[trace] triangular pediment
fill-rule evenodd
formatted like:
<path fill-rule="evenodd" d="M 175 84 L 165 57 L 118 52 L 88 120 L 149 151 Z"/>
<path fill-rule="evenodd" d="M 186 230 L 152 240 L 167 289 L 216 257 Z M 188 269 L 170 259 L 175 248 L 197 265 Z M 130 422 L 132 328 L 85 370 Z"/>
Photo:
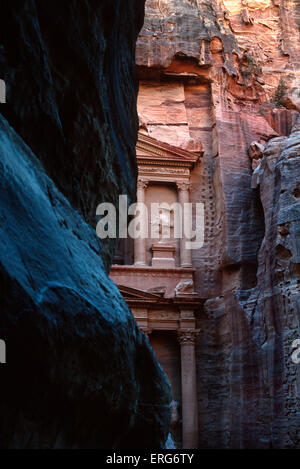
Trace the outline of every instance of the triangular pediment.
<path fill-rule="evenodd" d="M 154 153 L 150 151 L 152 150 L 147 150 L 144 148 L 140 148 L 137 144 L 136 150 L 137 158 L 151 158 L 155 155 L 152 154 Z"/>
<path fill-rule="evenodd" d="M 157 293 L 151 293 L 146 291 L 133 288 L 122 285 L 117 285 L 119 290 L 123 296 L 129 299 L 136 299 L 153 300 L 157 300 L 161 298 L 161 294 Z"/>
<path fill-rule="evenodd" d="M 195 153 L 174 146 L 164 142 L 161 142 L 149 136 L 139 132 L 136 148 L 137 159 L 139 164 L 147 164 L 151 163 L 156 164 L 168 165 L 172 164 L 186 166 L 192 168 L 203 152 Z"/>

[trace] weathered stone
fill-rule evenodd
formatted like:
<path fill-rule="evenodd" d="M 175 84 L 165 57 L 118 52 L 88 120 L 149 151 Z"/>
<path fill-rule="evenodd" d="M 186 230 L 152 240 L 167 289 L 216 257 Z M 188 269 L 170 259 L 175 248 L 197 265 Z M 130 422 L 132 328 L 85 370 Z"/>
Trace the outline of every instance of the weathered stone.
<path fill-rule="evenodd" d="M 205 245 L 193 253 L 196 288 L 199 295 L 207 300 L 198 320 L 201 331 L 197 347 L 200 448 L 299 448 L 299 368 L 290 359 L 292 341 L 299 338 L 299 289 L 300 275 L 298 258 L 299 180 L 300 170 L 298 166 L 300 137 L 297 107 L 289 104 L 284 109 L 279 101 L 286 92 L 297 105 L 299 90 L 300 52 L 299 41 L 299 5 L 293 1 L 190 0 L 166 0 L 162 2 L 147 0 L 145 22 L 138 41 L 137 50 L 138 71 L 142 80 L 143 101 L 139 101 L 139 111 L 143 112 L 151 102 L 151 89 L 160 89 L 160 100 L 163 104 L 168 90 L 177 88 L 184 97 L 178 111 L 176 99 L 171 95 L 169 105 L 175 106 L 178 119 L 175 124 L 152 120 L 147 132 L 160 140 L 179 146 L 198 140 L 204 147 L 204 157 L 192 173 L 191 202 L 205 202 Z M 247 150 L 253 141 L 260 145 L 255 150 L 256 158 L 265 149 L 261 163 L 253 173 Z M 186 111 L 186 123 L 181 118 L 184 104 Z"/>
<path fill-rule="evenodd" d="M 252 22 L 251 18 L 250 17 L 249 12 L 247 8 L 243 8 L 241 14 L 242 12 L 242 18 L 245 24 L 251 24 Z"/>
<path fill-rule="evenodd" d="M 256 160 L 261 159 L 262 156 L 265 148 L 264 145 L 261 144 L 257 142 L 252 142 L 250 146 L 248 151 L 250 158 Z"/>
<path fill-rule="evenodd" d="M 249 148 L 248 152 L 249 156 L 252 161 L 252 169 L 255 170 L 258 168 L 261 162 L 261 160 L 265 147 L 261 144 L 257 142 L 252 142 Z"/>
<path fill-rule="evenodd" d="M 285 107 L 289 110 L 294 110 L 298 112 L 300 112 L 300 106 L 290 97 L 292 96 L 284 95 L 280 100 L 280 104 Z"/>
<path fill-rule="evenodd" d="M 0 283 L 1 289 L 0 336 L 7 344 L 7 363 L 0 365 L 1 380 L 0 393 L 1 420 L 0 425 L 0 447 L 5 448 L 94 448 L 163 447 L 169 431 L 171 398 L 168 381 L 154 356 L 148 340 L 139 329 L 116 287 L 109 279 L 106 272 L 114 253 L 112 244 L 100 242 L 95 233 L 95 208 L 102 200 L 114 203 L 120 192 L 135 200 L 136 175 L 135 148 L 138 124 L 136 109 L 136 88 L 134 57 L 135 40 L 143 17 L 143 2 L 131 0 L 48 2 L 29 0 L 24 2 L 5 2 L 1 5 L 0 26 L 0 54 L 1 72 L 7 86 L 7 104 L 1 104 L 0 129 Z"/>
<path fill-rule="evenodd" d="M 137 132 L 136 101 L 137 84 L 135 74 L 135 39 L 142 24 L 144 2 L 136 0 L 104 0 L 94 5 L 88 0 L 73 0 L 69 2 L 34 0 L 27 0 L 23 2 L 5 2 L 1 5 L 0 28 L 0 56 L 1 76 L 7 84 L 7 104 L 1 111 L 8 121 L 29 145 L 43 164 L 48 174 L 89 223 L 96 226 L 96 208 L 99 203 L 108 201 L 117 202 L 120 193 L 129 195 L 130 200 L 135 200 L 135 180 L 136 176 L 135 145 Z M 114 241 L 107 239 L 104 244 L 103 257 L 107 270 L 112 259 Z"/>

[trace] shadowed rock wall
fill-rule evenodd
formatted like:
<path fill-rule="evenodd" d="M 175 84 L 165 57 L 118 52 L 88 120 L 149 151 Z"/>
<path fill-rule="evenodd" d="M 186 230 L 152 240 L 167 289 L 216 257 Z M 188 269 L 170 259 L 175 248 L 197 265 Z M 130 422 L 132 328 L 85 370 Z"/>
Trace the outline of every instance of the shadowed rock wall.
<path fill-rule="evenodd" d="M 162 447 L 167 437 L 170 413 L 170 393 L 169 384 L 154 356 L 147 339 L 138 328 L 132 315 L 117 289 L 106 273 L 113 255 L 113 245 L 100 242 L 95 233 L 95 209 L 101 201 L 116 202 L 118 194 L 128 194 L 134 200 L 136 180 L 135 145 L 137 135 L 135 58 L 135 40 L 143 19 L 143 1 L 51 1 L 2 1 L 0 21 L 0 53 L 1 75 L 7 86 L 7 104 L 0 105 L 0 278 L 0 336 L 7 346 L 7 363 L 0 365 L 1 380 L 0 395 L 0 446 L 4 448 L 87 448 Z"/>
<path fill-rule="evenodd" d="M 1 111 L 15 129 L 41 160 L 47 172 L 75 208 L 79 210 L 90 224 L 95 225 L 96 206 L 103 201 L 118 201 L 118 194 L 128 194 L 131 200 L 135 199 L 135 174 L 136 170 L 135 145 L 137 128 L 136 113 L 136 102 L 137 84 L 135 72 L 135 40 L 143 22 L 143 1 L 74 0 L 69 2 L 54 1 L 50 3 L 42 0 L 15 1 L 11 2 L 7 0 L 1 4 L 0 35 L 1 52 L 0 57 L 1 76 L 7 83 L 7 105 Z M 113 247 L 107 241 L 104 245 L 105 253 L 104 261 L 109 266 Z"/>

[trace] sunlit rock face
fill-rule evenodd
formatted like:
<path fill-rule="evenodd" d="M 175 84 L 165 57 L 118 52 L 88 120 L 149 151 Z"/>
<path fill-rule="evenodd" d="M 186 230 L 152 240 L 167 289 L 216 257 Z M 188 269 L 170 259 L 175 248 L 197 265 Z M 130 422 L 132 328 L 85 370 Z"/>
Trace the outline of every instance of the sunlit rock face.
<path fill-rule="evenodd" d="M 135 198 L 136 172 L 134 151 L 137 131 L 135 67 L 134 62 L 135 40 L 143 19 L 143 2 L 130 0 L 93 2 L 73 0 L 68 2 L 44 1 L 6 2 L 1 6 L 0 25 L 0 48 L 1 75 L 7 86 L 7 104 L 1 105 L 0 128 L 0 293 L 0 338 L 6 342 L 7 362 L 0 365 L 0 410 L 0 446 L 4 448 L 103 448 L 162 447 L 168 437 L 170 414 L 170 391 L 168 381 L 154 356 L 147 339 L 138 328 L 132 315 L 106 271 L 113 255 L 113 246 L 101 244 L 95 233 L 95 208 L 100 201 L 114 202 L 119 193 Z"/>
<path fill-rule="evenodd" d="M 299 114 L 300 28 L 300 7 L 298 1 L 147 0 L 145 21 L 137 43 L 137 61 L 140 84 L 138 111 L 145 132 L 157 139 L 193 151 L 203 146 L 205 151 L 201 162 L 193 171 L 191 201 L 205 203 L 205 246 L 192 254 L 197 291 L 206 301 L 198 319 L 201 332 L 197 347 L 200 447 L 249 448 L 300 447 L 299 420 L 299 368 L 290 359 L 293 340 L 299 338 L 299 285 L 297 221 L 299 217 L 298 189 L 300 174 L 297 161 L 299 136 L 296 124 Z M 262 152 L 252 165 L 251 148 L 253 141 Z"/>

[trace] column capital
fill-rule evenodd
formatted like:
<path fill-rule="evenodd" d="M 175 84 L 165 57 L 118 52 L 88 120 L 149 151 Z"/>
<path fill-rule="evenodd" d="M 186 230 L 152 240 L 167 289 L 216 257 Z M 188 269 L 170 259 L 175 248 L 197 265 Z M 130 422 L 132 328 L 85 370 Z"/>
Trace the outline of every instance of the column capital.
<path fill-rule="evenodd" d="M 195 329 L 189 328 L 191 329 L 178 329 L 177 332 L 178 342 L 179 340 L 180 345 L 194 345 L 196 341 L 196 339 L 200 332 L 200 329 Z"/>
<path fill-rule="evenodd" d="M 190 182 L 177 182 L 176 184 L 179 191 L 187 191 L 191 190 L 192 185 L 191 184 Z"/>
<path fill-rule="evenodd" d="M 140 328 L 143 333 L 149 338 L 149 337 L 153 331 L 153 329 L 148 327 L 142 327 Z"/>
<path fill-rule="evenodd" d="M 140 179 L 140 177 L 137 182 L 137 188 L 140 189 L 146 189 L 149 183 L 150 182 L 144 179 Z"/>

